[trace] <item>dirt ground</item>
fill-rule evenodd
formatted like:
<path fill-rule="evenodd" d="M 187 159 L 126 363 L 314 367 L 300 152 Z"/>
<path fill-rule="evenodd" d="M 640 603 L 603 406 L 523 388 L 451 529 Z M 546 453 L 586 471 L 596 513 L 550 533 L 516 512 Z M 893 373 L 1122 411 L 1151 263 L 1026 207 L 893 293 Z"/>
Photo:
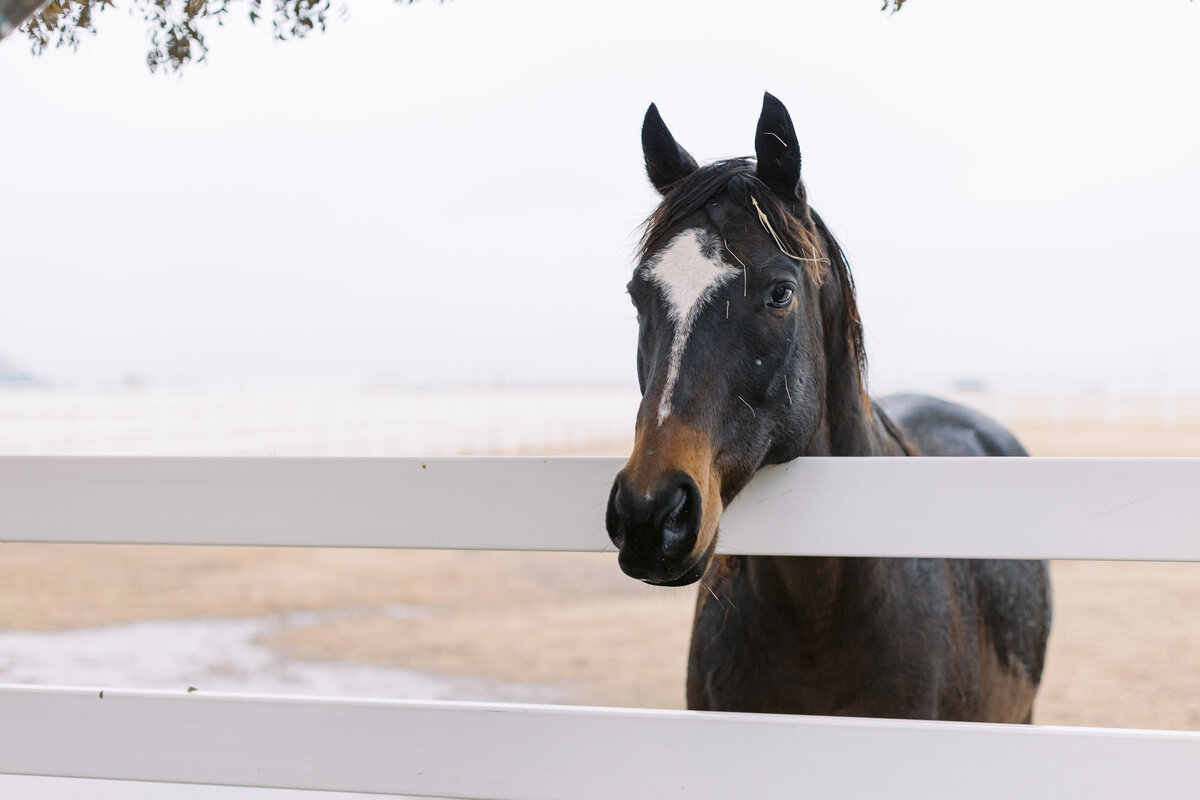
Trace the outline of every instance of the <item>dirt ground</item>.
<path fill-rule="evenodd" d="M 568 702 L 682 708 L 686 648 L 695 589 L 655 589 L 623 577 L 612 554 L 548 554 L 0 544 L 0 630 L 62 630 L 146 619 L 258 616 L 290 610 L 357 609 L 361 612 L 330 622 L 287 630 L 264 643 L 299 658 L 383 664 L 431 671 L 561 686 Z M 1054 562 L 1055 617 L 1046 674 L 1034 717 L 1041 724 L 1200 729 L 1200 564 Z M 1034 455 L 1200 456 L 1200 428 L 1059 428 L 1024 426 L 1017 431 Z M 427 614 L 398 619 L 386 610 L 398 604 L 425 607 Z M 597 444 L 593 452 L 621 453 L 627 442 Z"/>

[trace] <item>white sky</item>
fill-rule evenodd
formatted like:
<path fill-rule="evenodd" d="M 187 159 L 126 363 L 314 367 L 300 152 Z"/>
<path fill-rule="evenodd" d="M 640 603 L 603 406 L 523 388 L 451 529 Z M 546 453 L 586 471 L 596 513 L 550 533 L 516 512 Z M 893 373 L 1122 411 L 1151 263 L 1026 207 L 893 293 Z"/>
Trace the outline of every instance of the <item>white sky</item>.
<path fill-rule="evenodd" d="M 1172 0 L 954 2 L 914 0 L 898 15 L 879 13 L 879 0 L 677 2 L 482 0 L 396 5 L 384 0 L 349 0 L 350 18 L 303 42 L 274 43 L 268 27 L 239 24 L 210 32 L 210 61 L 175 77 L 147 73 L 142 24 L 121 9 L 99 15 L 100 35 L 80 48 L 33 58 L 17 36 L 0 48 L 0 314 L 0 356 L 52 380 L 101 384 L 134 373 L 150 380 L 206 381 L 287 378 L 634 382 L 635 322 L 624 290 L 638 224 L 656 202 L 642 171 L 638 129 L 647 103 L 655 100 L 676 137 L 701 160 L 749 153 L 764 88 L 788 104 L 799 132 L 810 199 L 840 237 L 855 270 L 876 384 L 935 388 L 955 378 L 1046 388 L 1089 384 L 1200 385 L 1200 3 Z"/>

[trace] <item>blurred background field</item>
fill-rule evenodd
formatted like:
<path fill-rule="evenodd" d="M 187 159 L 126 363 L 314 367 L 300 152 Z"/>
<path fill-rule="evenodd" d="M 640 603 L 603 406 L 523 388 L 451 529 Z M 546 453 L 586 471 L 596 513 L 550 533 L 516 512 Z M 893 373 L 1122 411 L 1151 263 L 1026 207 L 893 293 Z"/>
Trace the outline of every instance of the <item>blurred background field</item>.
<path fill-rule="evenodd" d="M 623 452 L 630 441 L 639 397 L 635 385 L 402 386 L 388 385 L 287 384 L 92 388 L 52 388 L 32 383 L 4 389 L 0 380 L 0 453 L 56 455 L 416 455 Z M 1181 390 L 1020 392 L 949 388 L 935 393 L 986 412 L 1014 428 L 1036 455 L 1090 456 L 1193 455 L 1197 453 L 1196 427 L 1200 425 L 1200 393 Z"/>
<path fill-rule="evenodd" d="M 623 577 L 611 555 L 2 544 L 0 553 L 0 681 L 497 700 L 681 707 L 693 589 L 654 589 Z M 0 454 L 340 455 L 485 454 L 626 454 L 630 445 L 637 392 L 626 387 L 280 387 L 60 389 L 30 386 L 0 391 Z M 1055 623 L 1046 677 L 1035 720 L 1041 723 L 1200 729 L 1200 570 L 1193 564 L 1055 562 Z M 1200 456 L 1200 399 L 1185 394 L 1085 392 L 1050 396 L 959 389 L 945 393 L 1010 423 L 1035 456 Z"/>

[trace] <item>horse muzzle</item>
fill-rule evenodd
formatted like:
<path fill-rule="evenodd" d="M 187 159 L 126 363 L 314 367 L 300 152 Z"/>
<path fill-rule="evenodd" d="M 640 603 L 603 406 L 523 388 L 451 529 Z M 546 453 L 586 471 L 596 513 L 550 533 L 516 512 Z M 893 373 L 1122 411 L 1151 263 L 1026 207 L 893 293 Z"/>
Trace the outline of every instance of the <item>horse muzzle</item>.
<path fill-rule="evenodd" d="M 656 585 L 671 586 L 687 585 L 700 579 L 710 559 L 716 537 L 703 541 L 703 496 L 694 479 L 682 470 L 672 473 L 655 489 L 637 489 L 626 470 L 621 471 L 614 482 L 607 506 L 606 525 L 610 538 L 619 550 L 619 565 L 628 576 Z"/>

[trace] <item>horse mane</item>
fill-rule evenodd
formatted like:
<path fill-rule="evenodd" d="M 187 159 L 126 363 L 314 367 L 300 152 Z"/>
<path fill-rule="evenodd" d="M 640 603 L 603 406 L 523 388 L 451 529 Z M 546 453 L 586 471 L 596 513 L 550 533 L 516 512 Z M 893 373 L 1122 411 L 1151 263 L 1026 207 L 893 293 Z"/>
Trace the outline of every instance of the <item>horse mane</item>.
<path fill-rule="evenodd" d="M 687 218 L 698 212 L 717 195 L 724 192 L 749 213 L 756 216 L 786 255 L 804 262 L 805 270 L 816 286 L 821 287 L 830 269 L 836 276 L 841 290 L 843 337 L 859 370 L 861 391 L 866 404 L 867 364 L 862 325 L 857 306 L 854 281 L 844 252 L 818 214 L 803 201 L 791 205 L 767 187 L 755 174 L 755 161 L 749 158 L 733 158 L 708 164 L 665 188 L 663 200 L 644 222 L 638 255 L 643 258 L 666 244 L 672 231 Z"/>

